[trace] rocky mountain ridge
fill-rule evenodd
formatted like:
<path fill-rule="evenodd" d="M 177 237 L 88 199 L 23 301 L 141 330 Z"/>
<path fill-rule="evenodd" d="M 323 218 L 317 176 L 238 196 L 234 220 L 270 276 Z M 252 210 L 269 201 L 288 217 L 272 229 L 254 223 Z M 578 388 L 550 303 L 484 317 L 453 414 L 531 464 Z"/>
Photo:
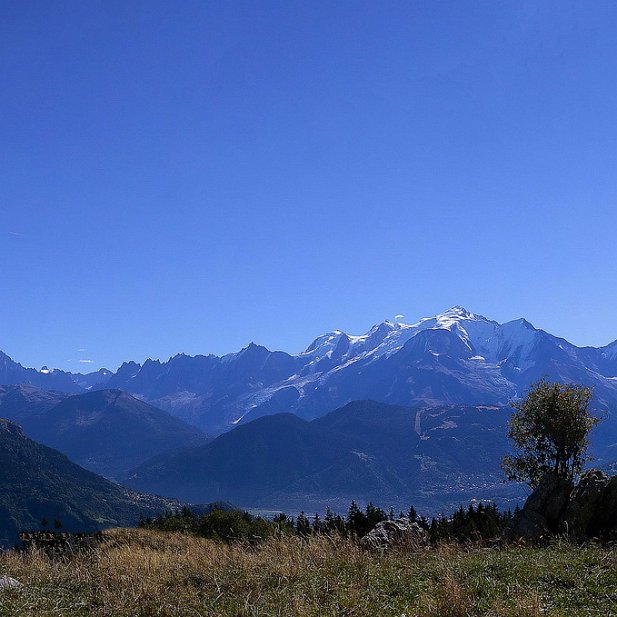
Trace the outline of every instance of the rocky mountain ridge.
<path fill-rule="evenodd" d="M 410 324 L 387 320 L 357 337 L 338 330 L 318 337 L 303 352 L 296 354 L 274 351 L 252 343 L 241 351 L 223 356 L 178 354 L 167 361 L 149 360 L 141 364 L 132 361 L 123 364 L 115 373 L 104 372 L 99 383 L 94 385 L 97 375 L 73 376 L 68 389 L 79 388 L 81 383 L 92 389 L 114 388 L 126 391 L 212 434 L 219 434 L 250 420 L 275 413 L 290 412 L 306 419 L 317 418 L 353 400 L 369 399 L 399 405 L 475 404 L 503 405 L 523 394 L 532 383 L 543 377 L 557 381 L 594 386 L 595 406 L 609 415 L 617 409 L 617 341 L 601 348 L 579 347 L 534 327 L 524 318 L 501 324 L 456 306 L 438 315 Z M 606 422 L 607 440 L 617 441 L 617 422 Z M 21 379 L 34 377 L 18 372 Z M 63 381 L 71 374 L 62 374 Z"/>

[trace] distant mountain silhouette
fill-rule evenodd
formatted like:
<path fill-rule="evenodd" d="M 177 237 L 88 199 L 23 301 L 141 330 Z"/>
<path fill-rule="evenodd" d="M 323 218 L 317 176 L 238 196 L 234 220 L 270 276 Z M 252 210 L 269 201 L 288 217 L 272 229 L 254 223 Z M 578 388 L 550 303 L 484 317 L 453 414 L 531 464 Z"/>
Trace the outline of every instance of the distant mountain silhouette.
<path fill-rule="evenodd" d="M 27 384 L 18 385 L 0 386 L 0 416 L 13 421 L 20 425 L 27 425 L 35 418 L 51 409 L 71 395 L 55 391 L 49 391 Z"/>

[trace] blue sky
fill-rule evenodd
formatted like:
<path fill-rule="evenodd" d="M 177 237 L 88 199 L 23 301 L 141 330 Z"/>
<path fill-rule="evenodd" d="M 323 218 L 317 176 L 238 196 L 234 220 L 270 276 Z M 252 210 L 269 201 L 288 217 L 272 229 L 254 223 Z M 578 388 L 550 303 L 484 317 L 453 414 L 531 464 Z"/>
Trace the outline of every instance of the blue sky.
<path fill-rule="evenodd" d="M 520 316 L 577 344 L 603 345 L 617 338 L 617 121 L 617 3 L 611 1 L 299 2 L 204 2 L 28 2 L 0 2 L 0 348 L 24 365 L 83 370 L 178 353 L 225 353 L 255 341 L 272 348 L 300 351 L 319 333 L 336 328 L 359 334 L 377 322 L 402 313 L 408 322 L 458 304 L 502 322 Z"/>

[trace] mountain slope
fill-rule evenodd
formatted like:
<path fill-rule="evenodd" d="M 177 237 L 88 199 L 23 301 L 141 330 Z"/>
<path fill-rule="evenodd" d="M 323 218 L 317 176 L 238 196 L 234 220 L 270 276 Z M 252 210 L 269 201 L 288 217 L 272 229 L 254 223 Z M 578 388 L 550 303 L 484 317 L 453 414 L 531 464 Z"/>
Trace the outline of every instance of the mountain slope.
<path fill-rule="evenodd" d="M 510 410 L 496 407 L 441 406 L 429 409 L 415 409 L 359 400 L 309 423 L 291 414 L 279 414 L 260 418 L 220 436 L 209 444 L 160 456 L 134 470 L 124 480 L 129 486 L 192 501 L 226 499 L 247 507 L 281 508 L 286 510 L 346 506 L 351 499 L 389 504 L 400 508 L 413 503 L 435 509 L 458 504 L 472 498 L 506 498 L 516 494 L 519 488 L 503 486 L 498 462 L 507 448 L 504 429 Z"/>
<path fill-rule="evenodd" d="M 16 539 L 17 530 L 26 529 L 39 529 L 40 521 L 45 518 L 52 523 L 56 518 L 61 521 L 65 531 L 87 531 L 111 526 L 134 525 L 141 515 L 146 516 L 163 511 L 170 506 L 170 501 L 152 496 L 136 493 L 83 469 L 58 452 L 29 439 L 18 426 L 4 419 L 0 419 L 0 545 L 11 545 Z"/>
<path fill-rule="evenodd" d="M 199 430 L 164 412 L 125 393 L 115 390 L 104 390 L 71 396 L 44 392 L 29 386 L 13 386 L 0 389 L 0 415 L 19 423 L 30 437 L 41 443 L 59 450 L 81 466 L 109 478 L 115 478 L 140 463 L 164 451 L 201 443 L 206 438 Z"/>
<path fill-rule="evenodd" d="M 54 391 L 47 391 L 31 385 L 25 384 L 15 385 L 0 386 L 0 417 L 7 418 L 20 425 L 26 425 L 39 415 L 50 410 L 68 397 L 68 394 Z"/>

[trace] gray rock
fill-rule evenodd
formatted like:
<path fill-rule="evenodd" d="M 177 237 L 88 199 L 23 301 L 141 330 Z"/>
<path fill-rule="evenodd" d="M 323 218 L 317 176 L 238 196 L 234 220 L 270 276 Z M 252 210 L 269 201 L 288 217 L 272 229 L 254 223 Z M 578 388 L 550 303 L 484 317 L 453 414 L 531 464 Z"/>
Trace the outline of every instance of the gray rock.
<path fill-rule="evenodd" d="M 416 523 L 410 521 L 408 518 L 402 517 L 394 521 L 383 521 L 379 523 L 366 535 L 361 540 L 361 545 L 366 548 L 375 549 L 384 549 L 403 544 L 416 544 L 423 545 L 428 543 L 428 535 L 426 531 Z"/>
<path fill-rule="evenodd" d="M 23 586 L 20 582 L 13 578 L 6 576 L 0 576 L 0 590 L 15 589 L 21 588 Z"/>
<path fill-rule="evenodd" d="M 527 540 L 538 539 L 551 533 L 546 519 L 541 513 L 533 511 L 522 511 L 519 519 L 515 521 L 512 535 L 517 538 L 523 538 Z"/>
<path fill-rule="evenodd" d="M 604 493 L 604 497 L 602 505 L 602 509 L 597 518 L 594 518 L 594 522 L 606 533 L 614 536 L 617 529 L 617 476 L 612 476 L 609 480 Z"/>
<path fill-rule="evenodd" d="M 581 539 L 594 536 L 607 526 L 607 520 L 611 513 L 607 509 L 611 500 L 608 488 L 611 480 L 608 475 L 596 469 L 592 469 L 584 474 L 579 483 L 573 490 L 566 508 L 563 514 L 560 526 L 564 532 L 574 538 Z"/>
<path fill-rule="evenodd" d="M 545 474 L 541 479 L 537 487 L 527 499 L 518 519 L 514 523 L 513 536 L 532 540 L 553 532 L 558 531 L 561 517 L 573 488 L 572 482 L 552 474 Z"/>

